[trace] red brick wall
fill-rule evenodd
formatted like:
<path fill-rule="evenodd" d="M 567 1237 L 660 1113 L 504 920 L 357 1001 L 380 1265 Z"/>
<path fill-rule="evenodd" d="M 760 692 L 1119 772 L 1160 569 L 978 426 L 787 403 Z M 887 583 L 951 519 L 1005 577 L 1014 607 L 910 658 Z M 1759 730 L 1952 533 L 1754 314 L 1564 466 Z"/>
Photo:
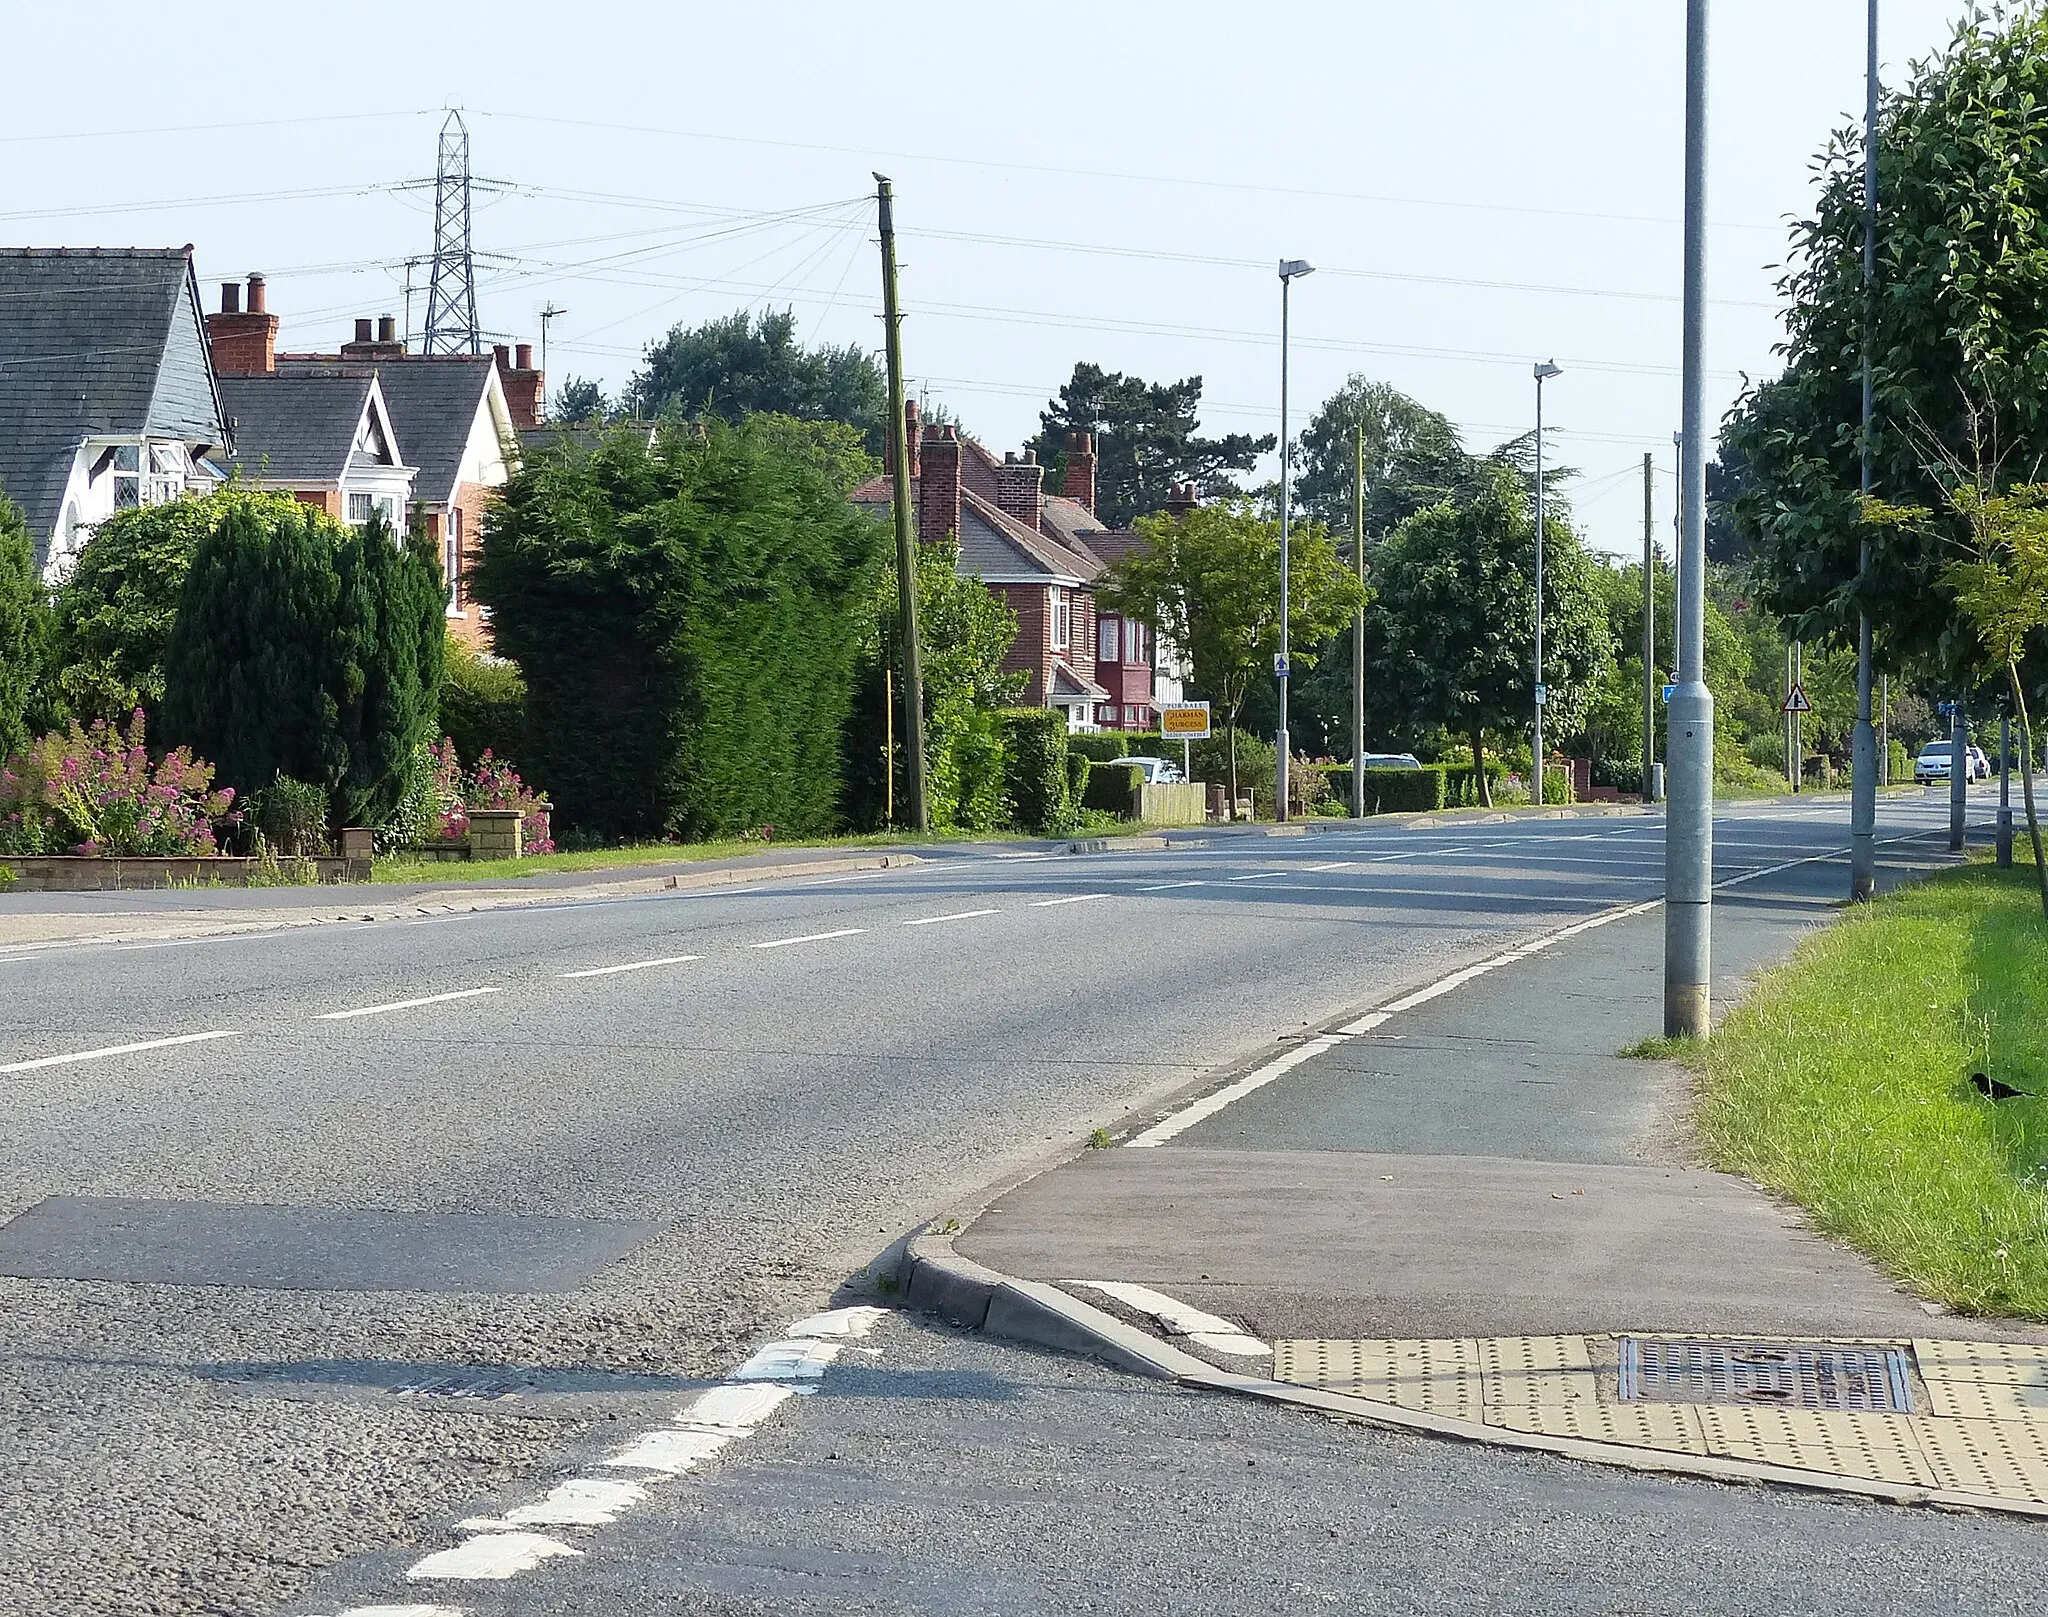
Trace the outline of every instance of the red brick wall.
<path fill-rule="evenodd" d="M 484 485 L 465 483 L 458 486 L 455 504 L 461 511 L 461 569 L 465 576 L 474 565 L 481 541 L 484 515 L 496 498 L 496 491 Z M 457 597 L 459 613 L 448 618 L 449 631 L 478 648 L 488 650 L 491 635 L 478 606 L 471 597 L 466 579 L 459 587 Z M 441 517 L 437 514 L 431 519 L 437 545 L 442 541 Z"/>
<path fill-rule="evenodd" d="M 294 500 L 313 506 L 338 519 L 342 516 L 341 497 L 339 491 L 297 490 L 292 492 Z"/>
<path fill-rule="evenodd" d="M 1012 648 L 1002 665 L 1005 672 L 1027 671 L 1031 679 L 1020 701 L 1025 706 L 1044 705 L 1050 660 L 1050 625 L 1046 590 L 1041 586 L 1018 585 L 990 586 L 1018 618 L 1018 633 Z"/>
<path fill-rule="evenodd" d="M 275 342 L 280 320 L 273 314 L 223 311 L 206 315 L 206 324 L 215 373 L 229 375 L 267 374 L 275 370 Z"/>

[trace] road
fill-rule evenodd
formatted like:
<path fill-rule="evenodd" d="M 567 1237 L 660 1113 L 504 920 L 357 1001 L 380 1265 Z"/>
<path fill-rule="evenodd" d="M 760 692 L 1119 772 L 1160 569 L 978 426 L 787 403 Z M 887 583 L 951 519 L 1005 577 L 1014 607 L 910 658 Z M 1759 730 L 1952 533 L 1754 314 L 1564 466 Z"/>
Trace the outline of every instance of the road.
<path fill-rule="evenodd" d="M 1524 936 L 1660 891 L 1661 821 L 1651 817 L 1353 829 L 1071 858 L 955 854 L 879 874 L 162 944 L 59 948 L 0 960 L 10 1013 L 0 1037 L 8 1145 L 1 1168 L 0 1348 L 7 1531 L 0 1539 L 0 1613 L 258 1612 L 302 1606 L 319 1568 L 343 1560 L 334 1587 L 449 1541 L 450 1526 L 610 1433 L 641 1425 L 816 1306 L 913 1222 L 977 1206 L 985 1193 L 1297 1036 Z M 1721 819 L 1719 874 L 1730 879 L 1840 852 L 1845 804 L 1737 807 Z M 1884 806 L 1883 836 L 1925 838 L 1945 823 L 1945 804 L 1917 797 Z"/>

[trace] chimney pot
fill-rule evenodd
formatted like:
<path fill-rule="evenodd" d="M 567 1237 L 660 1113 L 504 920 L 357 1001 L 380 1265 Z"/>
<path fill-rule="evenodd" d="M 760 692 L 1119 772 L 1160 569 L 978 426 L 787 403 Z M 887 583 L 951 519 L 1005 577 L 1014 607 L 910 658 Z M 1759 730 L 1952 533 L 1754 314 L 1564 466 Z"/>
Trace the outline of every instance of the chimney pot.
<path fill-rule="evenodd" d="M 253 314 L 262 314 L 267 313 L 265 277 L 261 274 L 252 272 L 247 279 L 247 311 Z"/>
<path fill-rule="evenodd" d="M 377 341 L 383 345 L 397 342 L 396 323 L 394 316 L 387 314 L 378 319 Z"/>
<path fill-rule="evenodd" d="M 237 281 L 230 281 L 221 284 L 221 313 L 235 314 L 240 312 L 241 296 L 241 284 Z"/>
<path fill-rule="evenodd" d="M 515 368 L 521 371 L 529 371 L 533 369 L 533 345 L 529 343 L 519 343 L 515 350 Z"/>
<path fill-rule="evenodd" d="M 366 344 L 374 341 L 373 322 L 370 318 L 357 318 L 353 327 L 355 331 L 354 342 Z"/>

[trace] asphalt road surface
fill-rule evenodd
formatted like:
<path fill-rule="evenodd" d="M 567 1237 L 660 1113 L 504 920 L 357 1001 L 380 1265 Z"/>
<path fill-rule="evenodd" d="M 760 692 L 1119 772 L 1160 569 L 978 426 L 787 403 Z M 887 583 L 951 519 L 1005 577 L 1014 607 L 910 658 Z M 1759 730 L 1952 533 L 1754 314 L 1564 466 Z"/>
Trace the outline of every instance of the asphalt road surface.
<path fill-rule="evenodd" d="M 313 927 L 176 944 L 67 947 L 0 960 L 0 1084 L 7 1085 L 0 1224 L 0 1614 L 315 1611 L 317 1570 L 340 1561 L 335 1588 L 447 1542 L 449 1525 L 734 1364 L 873 1260 L 902 1230 L 1073 1151 L 1090 1132 L 1518 937 L 1659 893 L 1662 821 L 1649 817 L 1359 829 L 1070 858 L 946 857 L 898 871 L 391 923 Z M 1721 820 L 1719 873 L 1728 878 L 1840 852 L 1845 803 L 1735 809 Z M 1887 803 L 1880 835 L 1924 838 L 1945 824 L 1945 801 Z M 871 1609 L 1012 1609 L 1001 1603 L 899 1608 L 888 1563 L 875 1562 Z M 676 1596 L 562 1609 L 754 1610 Z M 1085 1514 L 1137 1500 L 1109 1472 L 1074 1507 Z M 1170 1603 L 1102 1608 L 1212 1610 L 1191 1587 Z M 1473 1476 L 1509 1461 L 1465 1455 Z M 1313 1425 L 1317 1444 L 1357 1438 Z"/>

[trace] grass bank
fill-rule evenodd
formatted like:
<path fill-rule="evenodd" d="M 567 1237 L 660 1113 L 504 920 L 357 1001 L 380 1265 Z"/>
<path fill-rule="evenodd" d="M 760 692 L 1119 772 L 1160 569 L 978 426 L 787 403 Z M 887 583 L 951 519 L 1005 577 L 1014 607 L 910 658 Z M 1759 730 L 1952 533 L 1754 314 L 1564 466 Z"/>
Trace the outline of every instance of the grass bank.
<path fill-rule="evenodd" d="M 2048 1318 L 2048 936 L 2030 860 L 2011 872 L 1979 864 L 1910 885 L 1810 938 L 1786 965 L 1764 978 L 1710 1044 L 1687 1055 L 1700 1074 L 1698 1116 L 1714 1164 L 1780 1190 L 1807 1207 L 1817 1227 L 1862 1249 L 1892 1274 L 1959 1312 Z M 1969 1083 L 1978 1072 L 2039 1098 L 1987 1101 Z"/>

